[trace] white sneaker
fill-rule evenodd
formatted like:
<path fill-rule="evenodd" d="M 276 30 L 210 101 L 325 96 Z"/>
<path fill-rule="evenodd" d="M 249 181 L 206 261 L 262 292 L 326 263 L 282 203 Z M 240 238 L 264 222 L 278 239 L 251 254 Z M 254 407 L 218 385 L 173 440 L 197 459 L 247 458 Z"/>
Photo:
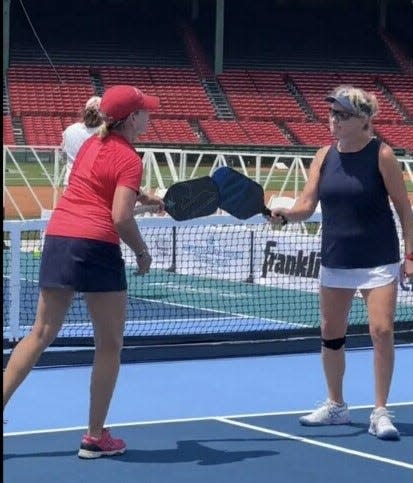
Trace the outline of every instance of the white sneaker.
<path fill-rule="evenodd" d="M 320 406 L 320 407 L 308 415 L 300 417 L 299 421 L 302 425 L 307 426 L 339 425 L 350 423 L 349 411 L 346 402 L 340 405 L 328 399 Z"/>
<path fill-rule="evenodd" d="M 399 432 L 390 419 L 394 419 L 394 416 L 384 407 L 380 407 L 375 409 L 374 409 L 370 416 L 370 422 L 369 433 L 376 436 L 380 439 L 389 440 L 398 440 L 400 436 Z"/>

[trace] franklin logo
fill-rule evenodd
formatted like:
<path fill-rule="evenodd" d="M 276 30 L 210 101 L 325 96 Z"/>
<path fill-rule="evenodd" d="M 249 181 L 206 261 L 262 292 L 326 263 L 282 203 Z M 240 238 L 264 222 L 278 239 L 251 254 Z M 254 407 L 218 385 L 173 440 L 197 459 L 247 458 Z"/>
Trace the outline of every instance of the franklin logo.
<path fill-rule="evenodd" d="M 273 241 L 267 241 L 264 253 L 264 259 L 261 277 L 266 278 L 269 271 L 270 272 L 308 278 L 318 278 L 320 268 L 321 254 L 318 252 L 312 251 L 307 254 L 304 254 L 303 250 L 299 250 L 296 255 L 281 253 L 276 251 L 277 242 Z"/>

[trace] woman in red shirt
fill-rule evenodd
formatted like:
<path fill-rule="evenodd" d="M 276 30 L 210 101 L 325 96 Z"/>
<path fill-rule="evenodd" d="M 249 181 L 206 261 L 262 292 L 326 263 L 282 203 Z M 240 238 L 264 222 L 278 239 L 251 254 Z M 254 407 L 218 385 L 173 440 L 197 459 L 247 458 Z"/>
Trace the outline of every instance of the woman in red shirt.
<path fill-rule="evenodd" d="M 93 322 L 95 345 L 95 354 L 91 380 L 89 419 L 88 431 L 82 439 L 78 455 L 83 458 L 94 458 L 124 453 L 126 446 L 123 440 L 112 438 L 104 424 L 118 375 L 126 314 L 127 288 L 125 267 L 120 248 L 120 238 L 136 254 L 137 273 L 144 276 L 151 266 L 151 257 L 133 216 L 136 200 L 146 204 L 156 204 L 163 210 L 162 200 L 139 192 L 142 176 L 142 163 L 132 144 L 146 129 L 150 112 L 159 106 L 159 98 L 144 94 L 133 86 L 119 85 L 110 88 L 104 93 L 100 107 L 104 121 L 98 132 L 83 144 L 76 158 L 68 186 L 55 209 L 47 227 L 39 278 L 40 292 L 35 323 L 31 331 L 14 349 L 4 373 L 3 384 L 3 404 L 5 405 L 44 351 L 56 338 L 76 291 L 83 293 Z"/>

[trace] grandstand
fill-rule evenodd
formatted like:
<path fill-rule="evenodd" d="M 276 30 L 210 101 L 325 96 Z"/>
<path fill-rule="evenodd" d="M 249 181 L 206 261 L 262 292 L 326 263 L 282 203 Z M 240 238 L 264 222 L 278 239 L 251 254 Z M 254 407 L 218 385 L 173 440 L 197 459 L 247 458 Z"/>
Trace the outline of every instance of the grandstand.
<path fill-rule="evenodd" d="M 275 147 L 286 150 L 318 146 L 331 142 L 328 128 L 325 96 L 331 88 L 341 83 L 351 83 L 375 92 L 381 105 L 376 124 L 376 134 L 395 148 L 413 152 L 413 79 L 411 41 L 408 25 L 413 24 L 413 8 L 409 1 L 388 0 L 384 26 L 380 22 L 380 11 L 375 2 L 360 1 L 357 10 L 345 1 L 269 1 L 226 0 L 222 72 L 214 72 L 215 2 L 199 1 L 199 14 L 194 16 L 189 2 L 155 0 L 151 2 L 111 1 L 93 3 L 76 0 L 63 17 L 56 2 L 25 0 L 24 5 L 41 45 L 36 38 L 19 2 L 11 2 L 9 64 L 3 80 L 3 144 L 59 146 L 63 128 L 74 121 L 87 98 L 116 83 L 132 83 L 161 98 L 161 107 L 151 120 L 148 132 L 138 141 L 142 144 L 159 146 L 194 145 Z"/>

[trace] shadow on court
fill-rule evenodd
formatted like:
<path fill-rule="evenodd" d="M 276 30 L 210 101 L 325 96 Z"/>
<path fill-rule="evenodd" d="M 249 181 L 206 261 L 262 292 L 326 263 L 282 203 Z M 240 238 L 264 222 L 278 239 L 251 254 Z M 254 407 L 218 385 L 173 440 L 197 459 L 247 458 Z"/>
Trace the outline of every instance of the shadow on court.
<path fill-rule="evenodd" d="M 20 481 L 28 483 L 48 482 L 81 483 L 96 479 L 101 483 L 128 483 L 139 481 L 146 483 L 226 483 L 234 481 L 238 483 L 267 483 L 273 480 L 275 473 L 286 483 L 329 483 L 336 468 L 340 468 L 340 472 L 334 475 L 334 483 L 347 483 L 351 481 L 370 481 L 371 477 L 378 483 L 393 481 L 400 483 L 411 483 L 413 464 L 411 460 L 411 438 L 413 434 L 412 405 L 396 408 L 398 427 L 401 433 L 401 441 L 382 441 L 368 434 L 368 415 L 372 408 L 350 411 L 355 420 L 349 425 L 322 427 L 304 427 L 299 424 L 296 414 L 283 414 L 209 420 L 130 425 L 116 428 L 116 432 L 127 441 L 128 449 L 126 453 L 115 457 L 84 460 L 77 458 L 77 450 L 81 434 L 80 430 L 10 435 L 4 440 L 4 482 L 9 483 Z"/>
<path fill-rule="evenodd" d="M 120 461 L 131 463 L 174 463 L 195 462 L 199 465 L 205 466 L 227 464 L 255 458 L 278 455 L 277 451 L 250 450 L 238 451 L 230 451 L 214 449 L 201 444 L 203 441 L 186 440 L 177 442 L 175 448 L 152 450 L 146 450 L 128 449 L 125 454 L 110 458 Z M 28 458 L 46 458 L 76 456 L 78 451 L 50 451 L 46 452 L 36 452 L 16 454 L 5 454 L 3 458 L 4 460 L 17 458 L 21 459 Z M 216 443 L 227 442 L 253 442 L 264 441 L 266 442 L 279 440 L 278 438 L 270 439 L 241 439 L 227 439 L 205 440 L 204 442 Z"/>
<path fill-rule="evenodd" d="M 198 441 L 188 440 L 186 441 L 178 441 L 176 449 L 156 450 L 132 450 L 119 457 L 120 460 L 133 463 L 166 463 L 189 462 L 196 462 L 200 465 L 204 466 L 225 464 L 242 461 L 248 459 L 277 455 L 280 452 L 274 451 L 253 450 L 233 451 L 220 450 L 208 447 L 202 444 Z M 237 439 L 221 440 L 209 440 L 209 442 L 247 442 L 252 440 L 246 439 Z M 252 441 L 264 441 L 256 439 Z"/>

